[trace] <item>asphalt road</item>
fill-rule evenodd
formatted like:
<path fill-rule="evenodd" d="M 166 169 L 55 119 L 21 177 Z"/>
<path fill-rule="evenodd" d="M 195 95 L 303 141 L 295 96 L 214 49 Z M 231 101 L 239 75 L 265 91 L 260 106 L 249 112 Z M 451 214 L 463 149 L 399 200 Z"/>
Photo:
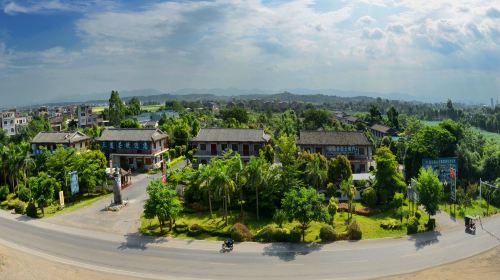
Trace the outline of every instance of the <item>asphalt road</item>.
<path fill-rule="evenodd" d="M 469 235 L 459 228 L 441 233 L 431 232 L 398 239 L 386 239 L 351 242 L 339 242 L 325 245 L 317 244 L 301 245 L 244 243 L 235 245 L 235 251 L 228 253 L 219 253 L 221 242 L 183 240 L 177 239 L 169 240 L 133 235 L 119 235 L 85 230 L 50 224 L 40 220 L 34 220 L 0 211 L 0 241 L 5 245 L 54 260 L 87 268 L 126 275 L 160 279 L 364 279 L 410 272 L 458 260 L 484 251 L 494 247 L 500 243 L 500 215 L 483 221 L 484 229 L 478 224 L 477 235 Z"/>

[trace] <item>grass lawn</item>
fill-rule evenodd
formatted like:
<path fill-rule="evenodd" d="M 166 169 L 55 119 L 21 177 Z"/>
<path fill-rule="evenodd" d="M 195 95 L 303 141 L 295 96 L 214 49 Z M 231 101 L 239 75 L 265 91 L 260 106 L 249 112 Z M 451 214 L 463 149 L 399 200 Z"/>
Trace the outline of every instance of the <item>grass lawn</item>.
<path fill-rule="evenodd" d="M 141 218 L 141 226 L 140 230 L 143 234 L 156 236 L 166 234 L 174 237 L 192 239 L 219 240 L 224 240 L 230 235 L 230 231 L 233 223 L 237 222 L 239 211 L 233 211 L 233 215 L 229 217 L 229 225 L 225 226 L 221 213 L 214 214 L 214 218 L 211 220 L 209 212 L 182 213 L 176 221 L 176 224 L 185 224 L 189 227 L 194 224 L 198 224 L 211 233 L 210 234 L 204 233 L 193 237 L 188 235 L 187 232 L 180 232 L 172 231 L 167 233 L 168 228 L 163 230 L 163 234 L 160 233 L 159 225 L 157 219 L 151 219 Z M 353 214 L 353 218 L 357 220 L 362 230 L 363 234 L 362 239 L 368 239 L 390 237 L 406 236 L 406 219 L 403 219 L 403 227 L 399 230 L 385 230 L 380 227 L 380 223 L 393 217 L 395 210 L 390 210 L 371 216 L 364 216 Z M 252 233 L 254 235 L 267 225 L 275 225 L 271 219 L 267 218 L 262 218 L 258 222 L 252 213 L 246 213 L 244 223 Z M 312 222 L 306 231 L 305 242 L 316 242 L 320 241 L 319 234 L 320 230 L 324 223 Z M 347 213 L 336 213 L 334 221 L 334 228 L 337 233 L 345 232 L 347 228 Z M 299 222 L 283 223 L 283 227 L 292 230 L 298 226 Z M 422 213 L 420 224 L 426 223 L 428 219 L 426 214 Z"/>
<path fill-rule="evenodd" d="M 456 214 L 458 218 L 462 218 L 466 215 L 476 215 L 480 213 L 481 213 L 482 216 L 486 216 L 487 202 L 483 199 L 481 202 L 481 207 L 478 199 L 477 199 L 473 201 L 472 206 L 466 209 L 455 204 Z M 489 207 L 488 211 L 488 215 L 492 215 L 498 213 L 500 213 L 500 208 L 496 207 L 495 206 L 490 204 Z M 450 205 L 446 204 L 441 204 L 439 208 L 440 208 L 440 210 L 444 211 L 450 215 L 453 209 L 450 209 Z"/>
<path fill-rule="evenodd" d="M 90 205 L 97 201 L 106 197 L 111 194 L 104 194 L 96 193 L 94 194 L 88 194 L 78 195 L 75 202 L 69 203 L 65 203 L 65 208 L 59 211 L 59 203 L 57 202 L 49 206 L 44 208 L 45 214 L 44 218 L 71 212 L 76 210 Z M 39 217 L 42 217 L 40 209 L 39 212 Z"/>

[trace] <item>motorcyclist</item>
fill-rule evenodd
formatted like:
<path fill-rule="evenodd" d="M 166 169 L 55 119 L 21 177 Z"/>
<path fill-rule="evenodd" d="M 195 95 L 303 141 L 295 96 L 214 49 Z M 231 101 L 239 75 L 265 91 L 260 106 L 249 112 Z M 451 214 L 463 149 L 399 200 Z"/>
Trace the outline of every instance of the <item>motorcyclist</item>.
<path fill-rule="evenodd" d="M 231 248 L 233 247 L 234 242 L 232 238 L 228 238 L 224 243 L 225 243 L 226 247 Z"/>

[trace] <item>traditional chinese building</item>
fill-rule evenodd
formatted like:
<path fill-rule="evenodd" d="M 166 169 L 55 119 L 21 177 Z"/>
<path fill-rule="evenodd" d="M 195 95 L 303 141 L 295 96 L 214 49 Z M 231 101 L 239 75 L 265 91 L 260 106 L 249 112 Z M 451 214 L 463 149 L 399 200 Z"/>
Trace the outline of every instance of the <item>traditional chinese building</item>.
<path fill-rule="evenodd" d="M 372 153 L 373 145 L 363 133 L 359 132 L 336 132 L 314 131 L 300 131 L 300 134 L 297 140 L 297 144 L 302 151 L 306 150 L 313 153 L 319 153 L 329 158 L 339 155 L 345 155 L 349 159 L 353 173 L 364 173 L 368 171 L 372 160 Z"/>
<path fill-rule="evenodd" d="M 43 147 L 52 152 L 60 145 L 65 148 L 74 148 L 77 150 L 89 147 L 90 143 L 90 137 L 81 132 L 41 132 L 36 135 L 30 142 L 32 151 L 33 154 L 38 155 L 42 153 L 40 148 Z"/>
<path fill-rule="evenodd" d="M 215 157 L 221 157 L 225 151 L 231 150 L 240 154 L 243 162 L 247 162 L 251 156 L 259 156 L 259 150 L 265 146 L 271 139 L 270 135 L 266 134 L 263 129 L 250 129 L 228 128 L 202 128 L 196 137 L 192 139 L 191 144 L 196 150 L 194 156 L 198 161 L 198 163 L 205 164 Z"/>
<path fill-rule="evenodd" d="M 101 137 L 96 139 L 106 156 L 112 163 L 112 167 L 117 168 L 119 167 L 128 170 L 139 170 L 150 169 L 160 167 L 161 163 L 164 158 L 164 154 L 168 151 L 168 135 L 159 129 L 135 129 L 133 128 L 129 129 L 107 128 L 102 133 Z"/>

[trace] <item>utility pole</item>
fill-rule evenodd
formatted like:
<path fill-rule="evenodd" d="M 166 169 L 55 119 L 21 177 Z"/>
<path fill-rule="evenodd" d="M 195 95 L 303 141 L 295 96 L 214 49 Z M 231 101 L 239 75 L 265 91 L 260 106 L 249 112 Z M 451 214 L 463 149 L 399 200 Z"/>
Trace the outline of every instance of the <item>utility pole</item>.
<path fill-rule="evenodd" d="M 479 215 L 481 214 L 482 210 L 481 206 L 482 196 L 482 186 L 483 184 L 488 187 L 494 188 L 496 191 L 498 188 L 498 187 L 487 182 L 481 180 L 481 178 L 480 177 L 480 181 L 479 196 Z M 487 203 L 489 203 L 488 200 Z"/>

